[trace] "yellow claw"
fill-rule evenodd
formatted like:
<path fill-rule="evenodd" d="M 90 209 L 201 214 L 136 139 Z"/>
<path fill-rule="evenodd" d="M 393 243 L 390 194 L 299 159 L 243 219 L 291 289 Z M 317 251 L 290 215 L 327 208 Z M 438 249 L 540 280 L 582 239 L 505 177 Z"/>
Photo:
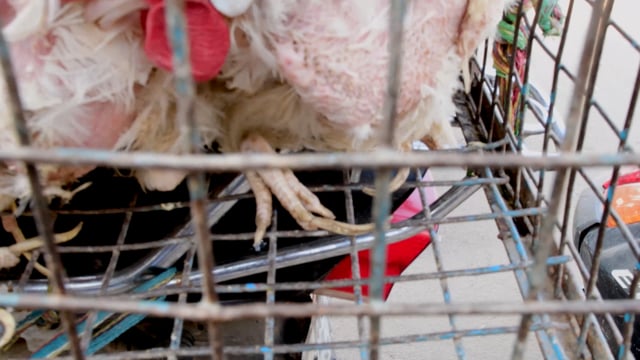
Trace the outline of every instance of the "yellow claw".
<path fill-rule="evenodd" d="M 328 219 L 335 219 L 335 214 L 323 205 L 322 205 L 318 197 L 309 190 L 305 185 L 300 182 L 291 170 L 284 170 L 284 175 L 287 182 L 291 187 L 305 207 L 305 208 L 314 213 Z"/>
<path fill-rule="evenodd" d="M 389 187 L 390 192 L 392 193 L 399 189 L 406 181 L 410 174 L 410 168 L 401 168 L 390 182 Z M 374 187 L 364 187 L 362 192 L 372 197 L 376 195 L 376 191 Z M 401 145 L 401 150 L 405 152 L 410 152 L 412 149 L 412 143 L 408 142 Z"/>
<path fill-rule="evenodd" d="M 255 171 L 248 171 L 244 174 L 253 191 L 256 202 L 256 216 L 255 220 L 256 224 L 256 231 L 254 235 L 254 240 L 253 247 L 258 251 L 262 242 L 267 230 L 270 225 L 273 212 L 272 209 L 272 198 L 271 193 L 266 185 Z"/>
<path fill-rule="evenodd" d="M 24 236 L 20 230 L 21 236 L 23 240 L 19 241 L 15 244 L 8 247 L 10 251 L 17 255 L 18 255 L 34 250 L 43 246 L 44 242 L 40 236 L 28 239 L 24 239 Z M 58 244 L 64 243 L 76 237 L 82 229 L 83 224 L 81 221 L 78 225 L 71 230 L 63 233 L 55 234 L 54 239 L 55 243 Z"/>
<path fill-rule="evenodd" d="M 19 261 L 19 256 L 22 255 L 29 260 L 31 260 L 31 255 L 29 252 L 34 250 L 43 246 L 44 242 L 40 236 L 39 236 L 26 240 L 21 230 L 16 226 L 9 226 L 8 230 L 12 235 L 17 243 L 7 247 L 0 247 L 0 268 L 9 268 L 15 266 Z M 68 241 L 76 237 L 82 229 L 83 223 L 81 222 L 71 230 L 63 233 L 55 234 L 54 240 L 57 245 Z M 35 263 L 34 266 L 41 274 L 48 277 L 51 273 L 45 267 L 38 263 Z"/>
<path fill-rule="evenodd" d="M 410 168 L 401 168 L 393 178 L 389 184 L 389 188 L 390 192 L 394 192 L 400 188 L 404 184 L 410 173 Z M 362 191 L 366 194 L 370 196 L 375 196 L 376 192 L 375 188 L 371 187 L 365 187 Z"/>
<path fill-rule="evenodd" d="M 328 231 L 338 234 L 349 236 L 353 236 L 365 234 L 373 231 L 376 225 L 372 223 L 364 224 L 351 224 L 330 219 L 323 218 L 319 217 L 314 217 L 310 222 L 312 226 Z"/>
<path fill-rule="evenodd" d="M 16 322 L 14 318 L 7 310 L 0 308 L 0 349 L 9 343 L 13 337 L 15 333 L 16 327 Z"/>

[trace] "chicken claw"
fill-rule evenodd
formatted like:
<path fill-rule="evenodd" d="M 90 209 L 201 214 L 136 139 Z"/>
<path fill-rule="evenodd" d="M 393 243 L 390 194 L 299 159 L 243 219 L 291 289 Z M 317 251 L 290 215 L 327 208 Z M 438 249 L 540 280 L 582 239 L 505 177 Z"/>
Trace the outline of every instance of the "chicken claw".
<path fill-rule="evenodd" d="M 335 216 L 330 210 L 323 206 L 315 194 L 314 194 L 295 177 L 294 173 L 290 170 L 284 170 L 285 179 L 289 185 L 290 184 L 295 193 L 296 193 L 303 204 L 308 210 L 314 213 L 322 216 L 328 219 L 335 219 Z"/>
<path fill-rule="evenodd" d="M 11 216 L 2 216 L 2 224 L 6 231 L 12 234 L 17 243 L 7 247 L 0 247 L 0 269 L 5 268 L 10 268 L 19 264 L 19 256 L 22 255 L 30 261 L 31 255 L 29 252 L 43 246 L 43 241 L 39 236 L 29 239 L 25 238 L 16 221 L 15 217 Z M 76 237 L 82 228 L 83 223 L 81 222 L 76 227 L 69 231 L 55 235 L 55 242 L 58 244 L 66 242 Z M 48 269 L 36 262 L 34 266 L 42 275 L 49 277 L 50 273 Z"/>
<path fill-rule="evenodd" d="M 257 251 L 262 241 L 271 222 L 272 214 L 272 199 L 271 194 L 267 186 L 259 175 L 253 171 L 247 171 L 245 175 L 255 196 L 256 202 L 256 216 L 255 220 L 256 226 L 256 231 L 254 235 L 254 247 Z"/>
<path fill-rule="evenodd" d="M 256 200 L 256 232 L 254 238 L 254 248 L 259 249 L 267 229 L 271 223 L 272 209 L 271 194 L 273 194 L 304 230 L 312 230 L 321 229 L 344 235 L 356 235 L 368 232 L 373 230 L 373 224 L 357 225 L 336 221 L 333 213 L 321 204 L 319 199 L 297 179 L 291 170 L 265 169 L 267 170 L 247 171 L 245 175 L 254 193 Z M 249 134 L 241 144 L 241 151 L 246 152 L 276 153 L 265 139 L 255 134 Z"/>
<path fill-rule="evenodd" d="M 10 342 L 14 335 L 16 330 L 16 322 L 14 318 L 6 309 L 0 308 L 0 349 Z"/>
<path fill-rule="evenodd" d="M 391 193 L 392 193 L 399 189 L 406 181 L 409 176 L 410 172 L 410 168 L 400 168 L 389 184 L 389 189 Z M 366 194 L 371 196 L 375 196 L 376 192 L 375 187 L 364 187 L 362 191 Z M 412 146 L 410 142 L 406 142 L 401 147 L 401 151 L 408 152 L 412 150 Z"/>

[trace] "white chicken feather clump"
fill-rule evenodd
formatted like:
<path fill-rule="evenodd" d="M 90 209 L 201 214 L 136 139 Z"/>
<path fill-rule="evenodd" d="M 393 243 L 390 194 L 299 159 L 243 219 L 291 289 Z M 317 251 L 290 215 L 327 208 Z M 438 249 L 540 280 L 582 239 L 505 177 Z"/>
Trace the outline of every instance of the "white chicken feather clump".
<path fill-rule="evenodd" d="M 61 146 L 126 151 L 154 151 L 178 154 L 185 153 L 185 131 L 175 120 L 178 96 L 175 92 L 172 74 L 155 68 L 144 52 L 144 36 L 137 12 L 146 6 L 142 0 L 125 1 L 121 0 L 61 1 L 1 0 L 7 4 L 3 15 L 8 23 L 3 29 L 10 46 L 20 93 L 32 138 L 32 146 L 43 148 Z M 196 99 L 195 117 L 204 144 L 210 144 L 219 136 L 218 123 L 220 102 L 208 86 L 199 86 Z M 48 195 L 69 198 L 74 194 L 61 189 L 93 167 L 69 169 L 51 165 L 39 166 L 45 180 L 45 190 Z M 0 174 L 0 196 L 6 199 L 7 204 L 0 204 L 3 209 L 16 198 L 28 199 L 30 191 L 24 172 L 19 166 L 9 164 Z M 178 171 L 138 170 L 134 174 L 144 189 L 169 191 L 176 187 L 186 174 Z M 3 107 L 0 111 L 1 148 L 8 149 L 17 145 L 11 114 Z M 0 101 L 7 101 L 6 89 L 2 83 Z"/>
<path fill-rule="evenodd" d="M 4 1 L 0 14 L 7 25 L 3 28 L 10 48 L 20 95 L 22 100 L 28 127 L 33 135 L 32 142 L 34 147 L 46 148 L 54 146 L 85 147 L 113 149 L 119 136 L 131 125 L 131 113 L 136 105 L 135 92 L 138 86 L 145 86 L 152 67 L 141 48 L 142 33 L 139 26 L 123 26 L 107 31 L 84 19 L 84 4 L 77 2 L 53 5 L 51 1 L 45 2 L 50 6 L 41 6 L 45 1 L 15 1 Z M 0 170 L 0 193 L 4 201 L 0 205 L 4 209 L 15 199 L 29 198 L 30 191 L 23 169 L 15 164 L 8 164 Z M 48 196 L 72 195 L 62 190 L 62 186 L 87 172 L 90 168 L 62 168 L 52 165 L 40 166 Z M 18 142 L 14 130 L 13 119 L 7 107 L 0 107 L 0 147 L 11 150 Z M 0 101 L 7 102 L 9 97 L 4 82 L 0 87 Z M 25 13 L 34 17 L 28 18 Z"/>
<path fill-rule="evenodd" d="M 130 129 L 121 136 L 116 146 L 118 150 L 133 151 L 147 151 L 176 154 L 184 154 L 189 150 L 186 146 L 188 134 L 184 130 L 175 120 L 179 96 L 175 90 L 173 75 L 162 70 L 157 69 L 152 73 L 148 85 L 139 91 L 136 98 L 135 119 Z M 200 136 L 200 145 L 206 145 L 211 144 L 220 137 L 220 122 L 223 115 L 222 110 L 227 98 L 221 89 L 213 87 L 208 84 L 200 84 L 197 88 L 194 106 L 194 120 Z M 187 176 L 184 171 L 171 170 L 140 169 L 135 171 L 135 175 L 144 189 L 149 190 L 172 191 Z"/>
<path fill-rule="evenodd" d="M 106 32 L 93 23 L 84 21 L 83 5 L 78 3 L 69 3 L 62 7 L 50 23 L 19 40 L 10 42 L 23 106 L 27 110 L 33 112 L 29 118 L 29 124 L 38 135 L 38 140 L 45 144 L 57 143 L 61 137 L 73 139 L 86 134 L 86 126 L 77 123 L 83 119 L 70 115 L 66 121 L 60 121 L 60 115 L 72 111 L 82 111 L 85 104 L 108 102 L 118 105 L 124 111 L 131 111 L 136 101 L 134 91 L 136 85 L 145 85 L 152 68 L 144 53 L 140 48 L 142 35 L 140 26 L 122 26 Z M 34 51 L 31 47 L 42 50 L 33 54 L 28 53 Z M 3 121 L 11 120 L 3 116 Z"/>

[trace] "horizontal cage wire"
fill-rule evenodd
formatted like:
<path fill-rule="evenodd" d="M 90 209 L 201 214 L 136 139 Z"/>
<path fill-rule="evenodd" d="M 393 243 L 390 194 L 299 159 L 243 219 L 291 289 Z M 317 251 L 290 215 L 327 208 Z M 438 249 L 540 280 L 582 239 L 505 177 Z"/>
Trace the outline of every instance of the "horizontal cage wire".
<path fill-rule="evenodd" d="M 0 12 L 4 32 L 0 37 L 6 116 L 16 136 L 5 136 L 8 146 L 0 146 L 0 199 L 3 231 L 0 235 L 0 357 L 14 359 L 365 359 L 640 359 L 640 334 L 635 316 L 640 310 L 636 292 L 640 278 L 640 156 L 633 150 L 640 140 L 635 113 L 640 85 L 640 27 L 633 17 L 639 6 L 631 1 L 595 0 L 506 0 L 499 21 L 459 74 L 451 123 L 461 148 L 435 149 L 433 144 L 416 141 L 405 151 L 396 151 L 397 118 L 403 106 L 402 71 L 416 67 L 399 55 L 416 40 L 402 28 L 417 2 L 402 0 L 389 2 L 385 44 L 388 57 L 377 147 L 370 151 L 334 152 L 310 151 L 296 152 L 229 153 L 218 140 L 202 145 L 207 136 L 199 121 L 205 102 L 238 95 L 216 79 L 203 83 L 197 75 L 201 41 L 190 14 L 214 7 L 226 26 L 257 12 L 275 1 L 110 1 L 113 12 L 96 21 L 102 26 L 130 26 L 118 13 L 136 13 L 164 31 L 168 82 L 147 85 L 174 92 L 162 110 L 178 133 L 173 147 L 114 151 L 93 147 L 42 146 L 43 136 L 33 122 L 32 98 L 38 92 L 21 83 L 28 64 L 18 62 L 19 46 L 32 27 L 19 28 L 6 18 L 27 19 L 43 12 L 43 22 L 55 21 L 51 8 L 70 14 L 86 5 L 81 1 L 42 2 L 8 16 Z M 258 218 L 264 215 L 256 185 L 281 175 L 290 186 L 293 180 L 302 184 L 295 194 L 310 209 L 302 193 L 308 189 L 343 224 L 368 226 L 366 231 L 343 235 L 319 225 L 304 227 L 272 189 L 274 197 L 263 242 L 256 241 Z M 182 181 L 171 191 L 144 190 L 136 176 L 142 173 L 172 177 L 180 172 Z M 82 169 L 82 175 L 57 190 L 48 187 L 53 168 Z M 19 177 L 26 194 L 22 198 L 1 192 L 9 176 Z M 469 0 L 462 15 L 468 21 L 492 1 Z M 233 48 L 240 39 L 229 25 Z M 202 97 L 207 85 L 218 92 Z"/>

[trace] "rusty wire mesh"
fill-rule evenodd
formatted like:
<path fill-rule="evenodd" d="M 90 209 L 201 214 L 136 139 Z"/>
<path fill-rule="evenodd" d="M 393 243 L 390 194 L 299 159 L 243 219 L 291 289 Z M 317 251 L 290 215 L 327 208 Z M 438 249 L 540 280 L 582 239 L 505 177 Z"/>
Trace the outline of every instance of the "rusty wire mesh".
<path fill-rule="evenodd" d="M 629 300 L 604 300 L 595 285 L 598 267 L 587 269 L 571 236 L 571 215 L 578 188 L 589 188 L 606 208 L 602 218 L 613 216 L 632 256 L 640 260 L 640 245 L 599 187 L 602 173 L 611 178 L 613 191 L 622 167 L 640 165 L 640 158 L 632 149 L 630 135 L 640 82 L 640 70 L 624 75 L 636 80 L 631 84 L 626 111 L 612 110 L 598 98 L 596 88 L 610 37 L 621 38 L 637 63 L 640 57 L 637 39 L 612 19 L 613 0 L 565 0 L 566 22 L 561 38 L 552 46 L 537 32 L 536 15 L 519 15 L 515 24 L 526 23 L 534 35 L 527 40 L 528 57 L 523 78 L 510 67 L 507 95 L 519 88 L 524 97 L 516 109 L 506 109 L 491 69 L 491 42 L 470 63 L 474 81 L 470 94 L 456 94 L 457 122 L 466 141 L 486 143 L 482 150 L 399 153 L 383 148 L 372 153 L 332 154 L 246 155 L 199 154 L 194 143 L 187 143 L 192 155 L 117 153 L 89 150 L 52 149 L 46 153 L 29 147 L 29 139 L 6 46 L 2 41 L 2 65 L 12 98 L 10 104 L 22 146 L 14 150 L 0 150 L 0 161 L 17 160 L 26 162 L 35 202 L 23 216 L 44 238 L 46 246 L 12 273 L 3 274 L 0 305 L 15 311 L 32 311 L 35 317 L 58 315 L 69 344 L 60 357 L 108 359 L 137 359 L 209 357 L 256 354 L 266 359 L 316 349 L 360 349 L 361 359 L 382 359 L 386 345 L 450 341 L 459 359 L 467 358 L 465 340 L 472 337 L 514 334 L 513 359 L 523 358 L 527 338 L 536 337 L 543 358 L 624 358 L 629 352 L 635 312 L 640 311 L 640 303 L 634 299 L 635 286 L 630 286 Z M 245 179 L 234 173 L 250 169 L 287 167 L 296 170 L 338 170 L 336 182 L 315 184 L 314 192 L 340 194 L 346 220 L 355 221 L 354 198 L 364 185 L 349 183 L 348 169 L 357 168 L 375 169 L 377 194 L 370 206 L 376 232 L 354 238 L 330 236 L 324 231 L 307 232 L 279 226 L 277 219 L 268 233 L 269 250 L 240 258 L 222 258 L 217 252 L 240 242 L 245 246 L 253 237 L 251 224 L 243 231 L 230 232 L 214 226 L 233 221 L 232 207 L 252 199 Z M 124 180 L 106 180 L 100 189 L 83 195 L 88 206 L 48 208 L 36 172 L 39 163 L 93 164 L 108 168 L 178 168 L 192 171 L 184 187 L 170 195 L 155 197 L 138 192 Z M 439 235 L 434 226 L 494 220 L 510 262 L 474 268 L 449 269 L 442 265 Z M 141 349 L 124 349 L 85 355 L 93 340 L 92 327 L 105 314 L 135 314 L 171 320 L 167 341 Z M 341 315 L 360 318 L 358 340 L 323 343 L 284 343 L 276 341 L 276 319 Z M 437 269 L 387 278 L 383 272 L 387 246 L 426 230 L 430 232 Z M 177 120 L 195 132 L 190 116 L 194 93 L 185 45 L 185 19 L 178 1 L 167 1 L 166 13 L 177 76 L 176 88 L 182 95 Z M 388 228 L 387 221 L 393 198 L 387 194 L 392 169 L 408 166 L 417 172 L 403 189 L 445 188 L 434 204 L 423 201 L 424 212 Z M 472 280 L 497 273 L 513 273 L 524 301 L 459 302 L 447 284 L 452 279 Z M 371 277 L 363 280 L 356 265 L 353 280 L 323 281 L 321 276 L 282 282 L 276 274 L 308 264 L 348 256 L 356 260 L 361 249 L 372 249 Z M 411 303 L 383 302 L 383 284 L 437 280 L 445 296 L 442 303 L 422 301 Z M 448 315 L 449 330 L 398 336 L 381 336 L 381 320 L 401 316 L 430 317 Z M 355 287 L 355 302 L 348 304 L 281 303 L 277 294 L 303 293 L 346 286 Z M 247 319 L 264 319 L 264 337 L 255 345 L 224 343 L 220 328 Z M 394 1 L 392 5 L 390 87 L 397 86 L 402 40 L 400 22 L 406 1 Z M 68 226 L 80 220 L 95 225 L 88 244 L 53 244 L 54 213 L 57 226 Z M 469 315 L 520 316 L 518 325 L 466 329 L 456 322 L 456 318 Z M 605 152 L 588 152 L 588 126 L 598 121 L 604 123 L 615 146 Z M 491 211 L 457 216 L 451 212 L 482 189 Z M 419 181 L 425 169 L 465 168 L 469 172 L 464 179 Z M 583 37 L 571 39 L 572 17 L 577 7 L 587 8 L 593 17 Z M 184 342 L 186 322 L 204 324 L 205 343 Z M 563 58 L 569 40 L 585 44 L 574 70 Z M 392 94 L 386 100 L 387 146 L 393 137 L 392 123 L 396 99 Z M 173 267 L 178 268 L 159 286 L 138 291 L 141 284 Z M 47 281 L 32 271 L 41 254 L 53 275 Z M 91 197 L 113 197 L 112 186 L 129 189 L 117 200 L 91 202 Z M 548 89 L 534 87 L 538 75 L 551 79 Z M 565 110 L 555 106 L 563 90 L 570 104 Z M 625 315 L 626 326 L 620 330 L 614 319 Z M 519 126 L 509 125 L 509 114 L 517 114 Z M 84 315 L 84 328 L 76 328 L 77 314 Z M 242 214 L 242 222 L 252 224 L 253 214 Z M 537 131 L 526 130 L 524 123 L 538 124 Z M 603 255 L 601 240 L 593 258 Z M 365 284 L 371 289 L 366 299 L 361 292 Z M 634 269 L 632 285 L 638 284 L 638 271 Z M 565 122 L 560 120 L 562 110 L 569 111 Z M 214 179 L 204 175 L 222 173 Z M 85 265 L 71 268 L 73 261 Z"/>

